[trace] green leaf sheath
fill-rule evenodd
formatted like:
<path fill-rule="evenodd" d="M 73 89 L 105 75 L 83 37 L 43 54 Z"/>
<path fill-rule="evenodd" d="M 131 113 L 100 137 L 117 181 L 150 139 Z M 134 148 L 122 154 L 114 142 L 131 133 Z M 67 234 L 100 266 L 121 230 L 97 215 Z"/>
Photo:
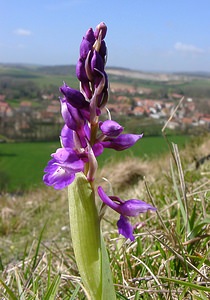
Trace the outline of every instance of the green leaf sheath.
<path fill-rule="evenodd" d="M 70 224 L 72 241 L 76 260 L 79 272 L 82 279 L 82 282 L 91 300 L 98 300 L 105 299 L 110 300 L 115 299 L 115 294 L 111 276 L 108 256 L 105 249 L 101 245 L 100 223 L 97 210 L 95 203 L 95 194 L 89 182 L 83 173 L 78 173 L 73 183 L 69 186 L 68 191 L 70 222 Z M 105 291 L 104 285 L 106 285 L 106 294 L 108 289 L 112 290 L 112 297 L 109 290 L 107 297 L 104 295 Z"/>

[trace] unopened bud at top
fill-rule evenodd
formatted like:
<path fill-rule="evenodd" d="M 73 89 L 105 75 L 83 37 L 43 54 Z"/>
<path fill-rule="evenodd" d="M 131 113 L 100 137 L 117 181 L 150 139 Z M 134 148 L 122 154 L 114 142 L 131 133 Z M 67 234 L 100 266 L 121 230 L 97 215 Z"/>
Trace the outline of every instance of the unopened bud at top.
<path fill-rule="evenodd" d="M 104 22 L 100 22 L 102 23 L 99 23 L 96 27 L 94 34 L 96 39 L 100 38 L 99 37 L 100 31 L 101 33 L 101 40 L 103 40 L 105 38 L 107 30 L 107 27 L 105 23 Z"/>

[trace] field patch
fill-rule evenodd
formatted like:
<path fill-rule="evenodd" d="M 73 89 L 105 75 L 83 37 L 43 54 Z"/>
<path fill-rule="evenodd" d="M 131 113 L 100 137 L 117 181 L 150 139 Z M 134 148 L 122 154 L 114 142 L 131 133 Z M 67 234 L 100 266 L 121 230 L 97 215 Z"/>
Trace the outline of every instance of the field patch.
<path fill-rule="evenodd" d="M 10 143 L 0 144 L 0 192 L 21 192 L 38 187 L 43 186 L 42 178 L 44 173 L 43 170 L 50 158 L 50 154 L 56 151 L 59 146 L 59 142 L 48 142 L 44 143 Z M 168 148 L 167 144 L 163 137 L 144 137 L 135 145 L 130 149 L 120 152 L 115 151 L 111 149 L 105 149 L 104 153 L 98 158 L 99 166 L 101 169 L 105 163 L 112 161 L 119 161 L 129 156 L 139 157 L 139 159 L 147 159 L 152 158 L 167 152 Z M 177 143 L 181 148 L 189 140 L 189 136 L 174 136 L 169 138 L 172 142 Z"/>

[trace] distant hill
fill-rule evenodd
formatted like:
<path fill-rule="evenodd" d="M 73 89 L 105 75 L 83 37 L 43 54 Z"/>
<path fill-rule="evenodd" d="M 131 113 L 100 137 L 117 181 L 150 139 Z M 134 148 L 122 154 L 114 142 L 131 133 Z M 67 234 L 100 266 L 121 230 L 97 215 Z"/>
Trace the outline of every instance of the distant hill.
<path fill-rule="evenodd" d="M 172 81 L 189 81 L 196 78 L 203 78 L 210 79 L 210 72 L 173 72 L 169 73 L 159 72 L 149 72 L 129 69 L 111 66 L 111 67 L 107 66 L 106 71 L 109 75 L 116 78 L 123 77 L 131 78 L 135 79 L 157 81 L 163 82 Z M 0 63 L 0 74 L 11 74 L 15 69 L 14 75 L 17 71 L 17 70 L 26 72 L 26 74 L 33 73 L 33 75 L 40 74 L 49 75 L 76 76 L 75 65 L 63 65 L 45 66 L 25 64 L 4 63 Z"/>
<path fill-rule="evenodd" d="M 210 72 L 206 72 L 199 71 L 195 72 L 180 72 L 172 73 L 177 75 L 180 76 L 184 76 L 182 75 L 187 76 L 199 78 L 202 77 L 206 78 L 210 78 Z"/>
<path fill-rule="evenodd" d="M 66 76 L 71 75 L 76 76 L 76 72 L 75 69 L 76 69 L 75 65 L 57 65 L 55 66 L 42 66 L 37 68 L 37 71 L 43 73 L 43 74 L 56 75 L 62 75 Z"/>
<path fill-rule="evenodd" d="M 27 73 L 31 72 L 36 73 L 46 74 L 51 75 L 74 75 L 75 77 L 75 65 L 65 65 L 45 66 L 36 65 L 24 64 L 9 64 L 11 63 L 6 64 L 0 63 L 0 69 L 1 73 L 5 72 L 6 73 L 9 71 L 19 70 L 24 71 Z"/>

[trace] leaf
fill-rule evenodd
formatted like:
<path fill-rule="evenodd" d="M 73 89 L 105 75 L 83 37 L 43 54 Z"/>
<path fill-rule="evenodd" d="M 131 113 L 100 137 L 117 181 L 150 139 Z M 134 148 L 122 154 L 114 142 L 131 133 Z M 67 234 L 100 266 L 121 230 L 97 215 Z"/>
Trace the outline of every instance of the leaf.
<path fill-rule="evenodd" d="M 0 283 L 2 284 L 5 289 L 7 293 L 10 297 L 11 300 L 18 300 L 19 299 L 13 292 L 4 282 L 0 277 Z"/>
<path fill-rule="evenodd" d="M 190 232 L 189 237 L 189 239 L 191 239 L 197 236 L 202 233 L 203 230 L 202 229 L 205 225 L 210 224 L 210 218 L 206 218 L 202 220 L 193 228 L 194 229 Z"/>
<path fill-rule="evenodd" d="M 109 267 L 109 262 L 107 253 L 106 253 L 104 245 L 101 239 L 100 224 L 98 213 L 95 203 L 95 194 L 89 182 L 83 173 L 78 173 L 73 183 L 68 187 L 68 192 L 70 223 L 71 234 L 74 252 L 77 264 L 82 280 L 87 298 L 93 300 L 103 299 L 104 300 L 111 300 L 116 299 L 110 272 Z"/>
<path fill-rule="evenodd" d="M 77 285 L 72 295 L 70 296 L 72 297 L 68 300 L 75 300 L 80 289 L 80 284 L 77 284 Z"/>
<path fill-rule="evenodd" d="M 112 274 L 111 274 L 109 258 L 108 256 L 107 249 L 106 249 L 103 237 L 101 237 L 101 252 L 102 270 L 102 300 L 115 299 L 116 297 L 114 288 L 113 283 Z"/>
<path fill-rule="evenodd" d="M 20 299 L 21 300 L 25 300 L 24 292 L 22 286 L 21 281 L 19 275 L 17 271 L 17 269 L 15 269 L 15 275 L 18 287 L 18 291 Z"/>
<path fill-rule="evenodd" d="M 43 299 L 44 300 L 54 300 L 56 296 L 59 286 L 60 283 L 60 279 L 61 277 L 59 273 L 58 275 L 56 275 L 49 288 L 47 292 L 47 293 Z"/>
<path fill-rule="evenodd" d="M 206 287 L 201 285 L 195 284 L 188 281 L 184 281 L 171 278 L 168 278 L 160 276 L 159 279 L 163 279 L 161 280 L 166 281 L 173 282 L 180 285 L 186 286 L 192 289 L 202 291 L 210 292 L 210 287 Z"/>

